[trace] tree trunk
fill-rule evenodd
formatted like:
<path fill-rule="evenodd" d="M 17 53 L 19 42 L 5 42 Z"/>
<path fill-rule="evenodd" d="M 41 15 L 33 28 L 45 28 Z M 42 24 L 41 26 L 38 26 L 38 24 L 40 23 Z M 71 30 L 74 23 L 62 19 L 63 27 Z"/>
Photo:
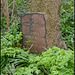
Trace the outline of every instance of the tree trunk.
<path fill-rule="evenodd" d="M 60 48 L 67 48 L 64 41 L 62 41 L 61 36 L 61 28 L 60 19 L 59 12 L 61 5 L 61 0 L 26 0 L 26 12 L 29 13 L 39 13 L 44 14 L 46 22 L 46 26 L 47 32 L 46 34 L 47 48 L 49 48 L 53 46 L 56 46 Z"/>
<path fill-rule="evenodd" d="M 9 18 L 8 5 L 8 0 L 2 0 L 2 4 L 4 12 L 4 15 L 6 19 L 8 29 L 10 29 L 10 25 Z"/>

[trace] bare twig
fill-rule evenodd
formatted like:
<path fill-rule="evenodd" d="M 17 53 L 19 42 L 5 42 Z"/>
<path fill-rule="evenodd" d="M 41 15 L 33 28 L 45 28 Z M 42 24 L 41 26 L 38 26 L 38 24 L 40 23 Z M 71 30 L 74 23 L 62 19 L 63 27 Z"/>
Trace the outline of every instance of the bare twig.
<path fill-rule="evenodd" d="M 29 49 L 28 50 L 29 52 L 32 47 L 33 47 L 33 43 Z"/>
<path fill-rule="evenodd" d="M 13 0 L 10 5 L 7 7 L 9 8 L 13 2 Z"/>

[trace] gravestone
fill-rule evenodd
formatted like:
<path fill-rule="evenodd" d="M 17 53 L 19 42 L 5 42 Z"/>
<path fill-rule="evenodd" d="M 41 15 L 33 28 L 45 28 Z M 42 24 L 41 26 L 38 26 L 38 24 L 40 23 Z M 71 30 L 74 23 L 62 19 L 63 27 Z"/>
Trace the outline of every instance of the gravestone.
<path fill-rule="evenodd" d="M 39 53 L 45 51 L 45 48 L 47 44 L 46 43 L 46 24 L 45 19 L 43 14 L 39 14 L 35 13 L 36 14 L 25 14 L 25 15 L 21 17 L 22 30 L 23 36 L 23 46 L 25 46 L 27 48 L 32 46 L 24 42 L 27 41 L 32 40 L 32 45 L 33 45 L 31 49 L 32 50 L 37 50 L 35 51 Z"/>
<path fill-rule="evenodd" d="M 65 48 L 66 49 L 67 48 L 64 41 L 62 41 L 61 36 L 61 30 L 60 17 L 59 13 L 61 5 L 61 0 L 26 0 L 26 13 L 39 13 L 44 15 L 45 16 L 46 24 L 47 33 L 46 34 L 47 48 L 49 48 L 55 46 L 61 48 Z"/>

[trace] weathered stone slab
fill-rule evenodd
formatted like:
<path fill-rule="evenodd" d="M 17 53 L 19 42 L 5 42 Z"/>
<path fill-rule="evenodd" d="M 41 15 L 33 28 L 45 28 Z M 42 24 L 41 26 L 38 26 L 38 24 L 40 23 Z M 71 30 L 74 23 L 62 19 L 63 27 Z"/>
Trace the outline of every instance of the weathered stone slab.
<path fill-rule="evenodd" d="M 45 26 L 46 22 L 45 24 L 45 19 L 43 14 L 25 14 L 25 15 L 21 17 L 22 30 L 23 36 L 23 46 L 28 47 L 29 47 L 31 46 L 24 42 L 27 41 L 32 40 L 33 48 L 32 46 L 31 50 L 37 50 L 35 51 L 39 53 L 45 51 L 46 43 L 46 24 Z"/>

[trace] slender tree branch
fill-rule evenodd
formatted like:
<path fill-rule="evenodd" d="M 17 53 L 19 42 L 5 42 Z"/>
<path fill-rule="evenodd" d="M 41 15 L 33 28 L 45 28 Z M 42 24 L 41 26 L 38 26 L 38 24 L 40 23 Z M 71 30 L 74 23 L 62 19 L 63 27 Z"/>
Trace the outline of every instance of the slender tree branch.
<path fill-rule="evenodd" d="M 13 0 L 13 6 L 11 18 L 11 23 L 13 26 L 12 22 L 13 24 L 13 20 L 14 16 L 13 16 L 15 4 L 15 0 Z"/>
<path fill-rule="evenodd" d="M 4 12 L 4 15 L 6 19 L 8 30 L 10 29 L 10 25 L 9 18 L 8 5 L 8 0 L 2 0 L 2 4 Z"/>

